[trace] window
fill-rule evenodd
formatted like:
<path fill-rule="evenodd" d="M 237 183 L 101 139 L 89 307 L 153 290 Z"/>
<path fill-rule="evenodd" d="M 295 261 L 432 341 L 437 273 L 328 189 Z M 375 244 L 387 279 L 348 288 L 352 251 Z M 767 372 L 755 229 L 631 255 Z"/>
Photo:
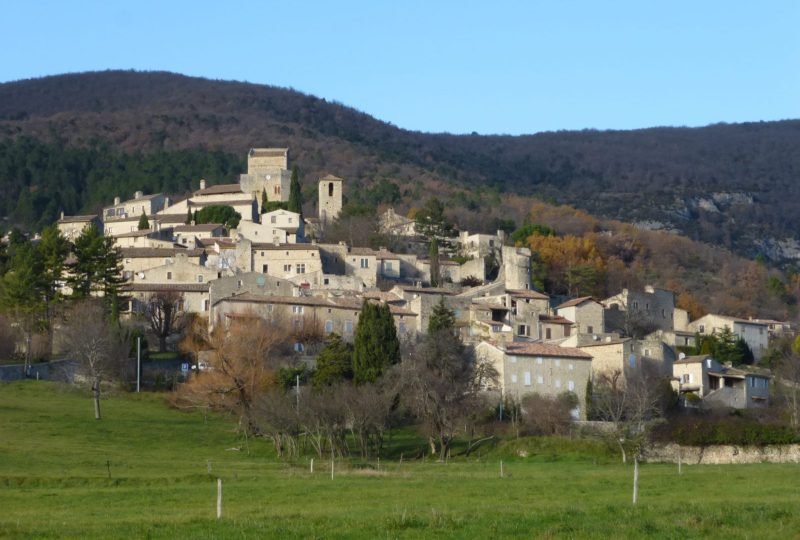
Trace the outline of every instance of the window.
<path fill-rule="evenodd" d="M 540 384 L 544 384 L 544 379 L 542 375 L 538 375 L 540 376 L 537 376 L 537 383 Z"/>
<path fill-rule="evenodd" d="M 683 374 L 682 377 L 682 383 L 684 383 L 685 384 L 690 382 L 690 374 Z"/>
<path fill-rule="evenodd" d="M 270 217 L 270 223 L 275 224 L 277 221 L 277 217 L 273 215 L 273 216 Z"/>
<path fill-rule="evenodd" d="M 325 285 L 329 285 L 329 280 L 330 282 L 329 278 L 324 278 L 323 280 L 323 284 Z"/>
<path fill-rule="evenodd" d="M 587 325 L 587 333 L 592 334 L 593 332 L 593 326 L 589 325 L 588 327 Z"/>
<path fill-rule="evenodd" d="M 295 314 L 303 314 L 304 309 L 303 306 L 294 305 L 293 307 L 292 305 L 292 312 Z"/>
<path fill-rule="evenodd" d="M 298 263 L 296 266 L 296 273 L 299 274 L 304 274 L 305 272 L 305 264 L 303 263 Z"/>
<path fill-rule="evenodd" d="M 543 362 L 543 361 L 542 357 L 537 357 L 536 359 L 536 363 L 541 365 Z"/>
<path fill-rule="evenodd" d="M 361 258 L 360 263 L 360 267 L 363 268 L 369 268 L 369 259 L 365 258 Z"/>
<path fill-rule="evenodd" d="M 560 367 L 560 359 L 556 359 L 555 361 L 555 365 L 556 367 Z"/>
<path fill-rule="evenodd" d="M 666 318 L 666 313 L 665 309 L 663 309 L 661 310 L 662 316 L 662 318 Z"/>
<path fill-rule="evenodd" d="M 268 266 L 267 264 L 263 264 L 262 267 L 262 273 L 268 273 Z"/>
<path fill-rule="evenodd" d="M 569 370 L 573 370 L 574 369 L 574 365 L 575 364 L 571 363 L 567 365 Z"/>
<path fill-rule="evenodd" d="M 552 329 L 549 328 L 545 329 L 545 339 L 551 339 L 551 330 Z"/>
<path fill-rule="evenodd" d="M 329 333 L 333 332 L 333 321 L 331 320 L 326 320 L 325 325 L 325 332 Z"/>
<path fill-rule="evenodd" d="M 280 195 L 280 187 L 281 186 L 277 185 L 275 187 L 274 185 L 273 193 L 276 195 Z"/>
<path fill-rule="evenodd" d="M 168 271 L 166 277 L 167 280 L 172 280 L 172 272 L 170 271 Z"/>
<path fill-rule="evenodd" d="M 210 301 L 207 299 L 205 299 L 202 301 L 203 311 L 209 311 L 209 305 Z"/>
<path fill-rule="evenodd" d="M 344 333 L 347 334 L 351 334 L 353 331 L 353 321 L 351 320 L 345 320 L 344 325 Z"/>
<path fill-rule="evenodd" d="M 292 265 L 290 264 L 284 264 L 283 269 L 284 272 L 289 273 L 290 273 L 292 269 Z"/>
<path fill-rule="evenodd" d="M 630 354 L 629 357 L 629 364 L 630 368 L 636 368 L 636 358 L 635 354 Z"/>
<path fill-rule="evenodd" d="M 522 324 L 518 326 L 518 334 L 523 336 L 527 335 L 527 326 L 523 324 Z"/>
<path fill-rule="evenodd" d="M 517 357 L 515 356 L 511 356 L 510 359 L 511 363 L 517 363 Z"/>
<path fill-rule="evenodd" d="M 297 352 L 303 352 L 304 348 L 303 344 L 299 342 L 296 342 L 294 345 L 294 350 Z"/>
<path fill-rule="evenodd" d="M 639 302 L 636 301 L 632 302 L 632 309 L 638 309 L 638 303 Z"/>
<path fill-rule="evenodd" d="M 561 387 L 561 383 L 560 379 L 556 379 L 554 383 L 554 385 L 556 388 L 560 388 Z"/>
<path fill-rule="evenodd" d="M 706 366 L 709 370 L 712 366 L 712 360 L 709 358 L 707 358 L 706 361 Z"/>
<path fill-rule="evenodd" d="M 530 386 L 531 384 L 531 376 L 530 372 L 526 371 L 525 373 L 524 371 L 524 385 L 526 386 Z"/>
<path fill-rule="evenodd" d="M 574 391 L 575 387 L 575 385 L 574 381 L 570 381 L 572 380 L 568 381 L 568 390 L 570 391 Z"/>
<path fill-rule="evenodd" d="M 644 356 L 649 358 L 650 356 L 650 349 L 644 349 Z"/>
<path fill-rule="evenodd" d="M 392 270 L 392 263 L 391 261 L 387 261 L 386 263 L 385 261 L 385 268 L 387 272 L 391 272 Z"/>
<path fill-rule="evenodd" d="M 699 324 L 699 332 L 701 333 L 705 333 L 705 326 L 701 324 L 700 326 Z"/>
<path fill-rule="evenodd" d="M 756 384 L 756 379 L 753 377 L 751 377 L 750 380 L 750 386 L 751 388 L 755 388 Z"/>
<path fill-rule="evenodd" d="M 333 182 L 329 182 L 328 187 L 328 196 L 331 197 L 333 196 L 334 192 L 334 186 Z"/>
<path fill-rule="evenodd" d="M 202 274 L 198 274 L 197 277 L 197 282 L 199 283 L 203 283 L 204 279 L 203 275 Z"/>
<path fill-rule="evenodd" d="M 517 375 L 515 374 L 511 374 L 511 382 L 515 384 L 517 383 Z"/>
<path fill-rule="evenodd" d="M 399 328 L 399 332 L 400 334 L 404 334 L 406 331 L 406 326 L 405 322 L 401 321 L 398 326 Z"/>

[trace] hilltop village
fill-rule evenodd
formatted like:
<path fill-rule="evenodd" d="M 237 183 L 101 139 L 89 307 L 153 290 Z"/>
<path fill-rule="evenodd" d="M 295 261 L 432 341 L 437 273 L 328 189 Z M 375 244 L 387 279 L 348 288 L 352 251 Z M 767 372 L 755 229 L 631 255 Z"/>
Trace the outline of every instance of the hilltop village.
<path fill-rule="evenodd" d="M 287 148 L 253 148 L 247 155 L 247 171 L 235 184 L 209 185 L 202 179 L 189 197 L 174 201 L 168 195 L 137 192 L 128 200 L 118 197 L 97 216 L 62 216 L 57 228 L 72 241 L 87 227 L 95 227 L 119 247 L 125 282 L 122 289 L 127 316 L 143 313 L 151 298 L 166 291 L 179 297 L 179 310 L 205 315 L 211 328 L 247 315 L 283 319 L 300 337 L 305 333 L 337 334 L 351 342 L 365 301 L 388 306 L 401 341 L 426 333 L 433 309 L 442 303 L 452 311 L 462 341 L 493 366 L 499 376 L 490 390 L 517 397 L 534 392 L 549 397 L 572 391 L 578 398 L 573 417 L 586 418 L 586 386 L 600 374 L 614 373 L 623 379 L 646 369 L 660 375 L 681 395 L 738 408 L 759 407 L 769 403 L 769 372 L 726 365 L 707 355 L 686 355 L 680 351 L 695 346 L 698 336 L 727 332 L 745 341 L 756 362 L 765 352 L 771 338 L 791 329 L 780 321 L 750 320 L 711 314 L 691 322 L 686 311 L 676 307 L 674 292 L 649 286 L 641 290 L 623 290 L 608 299 L 552 297 L 531 287 L 531 250 L 511 244 L 505 233 L 474 234 L 464 231 L 436 239 L 443 246 L 437 257 L 426 256 L 428 240 L 420 234 L 420 223 L 387 209 L 379 221 L 383 232 L 426 247 L 404 253 L 318 241 L 341 214 L 347 181 L 330 174 L 318 179 L 318 213 L 312 218 L 283 208 L 290 197 L 291 172 Z M 240 218 L 234 228 L 228 223 L 196 223 L 197 212 L 210 207 L 230 207 Z M 294 347 L 299 360 L 313 366 L 316 348 L 298 337 Z"/>

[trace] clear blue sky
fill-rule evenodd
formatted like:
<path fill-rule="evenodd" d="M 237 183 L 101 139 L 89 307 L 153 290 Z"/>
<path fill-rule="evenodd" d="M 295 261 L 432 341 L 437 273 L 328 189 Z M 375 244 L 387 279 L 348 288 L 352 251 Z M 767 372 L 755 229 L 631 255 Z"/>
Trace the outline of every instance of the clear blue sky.
<path fill-rule="evenodd" d="M 564 129 L 623 129 L 662 125 L 703 125 L 711 123 L 800 118 L 800 3 L 796 0 L 660 1 L 457 1 L 269 2 L 201 1 L 72 1 L 0 0 L 0 82 L 68 72 L 109 69 L 165 70 L 212 78 L 241 80 L 290 87 L 351 106 L 402 127 L 416 130 L 515 134 Z"/>

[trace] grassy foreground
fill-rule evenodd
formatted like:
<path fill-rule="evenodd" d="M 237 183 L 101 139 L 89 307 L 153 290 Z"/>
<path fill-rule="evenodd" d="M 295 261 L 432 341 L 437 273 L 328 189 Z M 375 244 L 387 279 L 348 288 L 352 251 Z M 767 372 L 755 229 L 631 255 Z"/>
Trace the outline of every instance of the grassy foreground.
<path fill-rule="evenodd" d="M 94 421 L 88 394 L 42 381 L 0 385 L 0 537 L 21 538 L 267 538 L 513 538 L 800 538 L 799 491 L 800 467 L 793 465 L 684 466 L 681 477 L 671 465 L 642 465 L 639 506 L 631 507 L 631 467 L 572 456 L 562 460 L 540 455 L 504 461 L 505 477 L 500 479 L 498 456 L 449 463 L 387 462 L 369 464 L 337 463 L 336 479 L 330 480 L 330 462 L 317 463 L 314 475 L 309 474 L 307 458 L 294 465 L 276 461 L 267 442 L 250 440 L 248 454 L 229 419 L 177 412 L 166 407 L 160 395 L 118 395 L 104 401 L 104 421 Z M 216 477 L 223 478 L 223 519 L 215 520 Z"/>

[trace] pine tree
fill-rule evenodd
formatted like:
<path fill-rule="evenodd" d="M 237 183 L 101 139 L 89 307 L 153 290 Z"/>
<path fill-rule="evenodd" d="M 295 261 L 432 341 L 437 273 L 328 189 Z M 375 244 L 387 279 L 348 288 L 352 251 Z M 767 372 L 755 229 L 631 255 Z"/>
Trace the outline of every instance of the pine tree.
<path fill-rule="evenodd" d="M 187 206 L 187 213 L 186 217 L 185 222 L 186 225 L 190 225 L 192 221 L 193 217 L 192 215 L 191 208 L 188 208 Z"/>
<path fill-rule="evenodd" d="M 71 272 L 67 280 L 72 290 L 73 298 L 85 298 L 95 293 L 101 293 L 110 301 L 114 301 L 119 287 L 124 281 L 122 275 L 121 254 L 119 250 L 115 248 L 113 237 L 103 237 L 95 227 L 87 226 L 76 240 L 74 244 L 75 261 L 70 265 Z"/>
<path fill-rule="evenodd" d="M 298 170 L 296 166 L 294 166 L 292 172 L 290 187 L 290 191 L 287 209 L 290 211 L 298 213 L 302 215 L 302 203 L 303 205 L 301 188 L 298 177 Z"/>
<path fill-rule="evenodd" d="M 351 380 L 353 377 L 353 346 L 343 341 L 337 333 L 332 333 L 327 336 L 325 345 L 317 357 L 316 366 L 312 382 L 315 387 L 319 387 L 333 384 L 345 380 Z"/>
<path fill-rule="evenodd" d="M 388 305 L 384 304 L 377 305 L 365 300 L 363 304 L 355 334 L 353 350 L 353 371 L 354 379 L 357 383 L 372 382 L 379 378 L 387 367 L 400 361 L 400 345 L 393 319 Z"/>
<path fill-rule="evenodd" d="M 434 307 L 431 313 L 428 326 L 428 333 L 431 334 L 444 330 L 453 330 L 455 326 L 455 317 L 454 312 L 445 305 L 443 296 L 441 296 L 439 302 Z"/>
<path fill-rule="evenodd" d="M 269 202 L 266 190 L 265 188 L 262 192 L 260 213 L 263 214 L 267 213 L 268 209 L 268 204 Z"/>
<path fill-rule="evenodd" d="M 430 270 L 430 283 L 432 287 L 437 287 L 440 283 L 439 251 L 437 239 L 432 237 L 429 248 Z"/>
<path fill-rule="evenodd" d="M 149 222 L 146 214 L 143 210 L 138 223 L 138 230 L 146 230 L 150 228 Z"/>

